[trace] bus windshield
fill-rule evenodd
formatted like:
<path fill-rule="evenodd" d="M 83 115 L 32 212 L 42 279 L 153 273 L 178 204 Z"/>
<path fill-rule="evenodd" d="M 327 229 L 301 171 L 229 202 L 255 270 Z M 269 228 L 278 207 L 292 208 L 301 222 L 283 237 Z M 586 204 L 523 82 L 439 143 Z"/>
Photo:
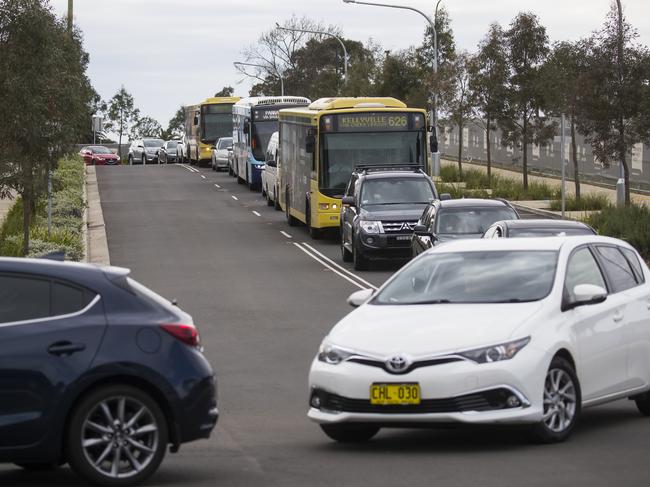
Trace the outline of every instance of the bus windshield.
<path fill-rule="evenodd" d="M 349 180 L 354 167 L 361 164 L 383 165 L 388 164 L 416 164 L 425 165 L 425 148 L 423 132 L 419 131 L 384 131 L 364 133 L 328 133 L 323 135 L 321 144 L 320 171 L 320 189 L 329 195 L 342 194 Z"/>
<path fill-rule="evenodd" d="M 267 147 L 272 134 L 278 130 L 278 120 L 272 121 L 261 121 L 253 122 L 252 127 L 251 147 L 254 158 L 259 161 L 264 161 Z"/>
<path fill-rule="evenodd" d="M 232 104 L 213 104 L 202 106 L 201 133 L 201 140 L 208 142 L 215 142 L 218 138 L 232 136 L 233 127 L 232 122 Z"/>

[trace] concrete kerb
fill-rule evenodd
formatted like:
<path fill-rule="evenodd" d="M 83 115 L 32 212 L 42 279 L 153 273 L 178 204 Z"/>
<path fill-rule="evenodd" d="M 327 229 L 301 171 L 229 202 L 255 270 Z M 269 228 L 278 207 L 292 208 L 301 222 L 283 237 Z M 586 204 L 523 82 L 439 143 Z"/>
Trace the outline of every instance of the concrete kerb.
<path fill-rule="evenodd" d="M 96 168 L 93 166 L 86 166 L 86 173 L 87 213 L 87 247 L 88 251 L 86 257 L 87 262 L 102 265 L 110 265 L 109 253 L 106 233 L 96 173 Z"/>

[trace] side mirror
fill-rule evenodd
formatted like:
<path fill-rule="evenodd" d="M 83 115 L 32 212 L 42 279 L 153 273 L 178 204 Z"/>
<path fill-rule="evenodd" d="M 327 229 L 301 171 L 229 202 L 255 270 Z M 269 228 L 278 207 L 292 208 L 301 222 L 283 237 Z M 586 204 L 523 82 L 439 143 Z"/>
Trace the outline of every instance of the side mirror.
<path fill-rule="evenodd" d="M 138 145 L 138 148 L 140 148 L 144 149 L 144 145 Z"/>
<path fill-rule="evenodd" d="M 233 147 L 232 146 L 228 146 L 230 147 L 227 147 L 227 151 L 231 152 L 233 151 Z"/>
<path fill-rule="evenodd" d="M 452 198 L 450 193 L 443 193 L 439 195 L 440 200 L 443 201 L 447 200 L 451 200 Z"/>
<path fill-rule="evenodd" d="M 355 292 L 350 295 L 347 300 L 348 304 L 354 307 L 359 307 L 371 298 L 375 291 L 369 288 L 367 289 L 363 289 Z"/>
<path fill-rule="evenodd" d="M 420 236 L 426 236 L 431 237 L 431 233 L 429 233 L 428 228 L 424 225 L 419 224 L 415 226 L 413 231 L 415 235 Z"/>
<path fill-rule="evenodd" d="M 306 138 L 306 142 L 305 149 L 306 153 L 313 154 L 315 151 L 316 140 L 315 135 L 307 135 Z"/>
<path fill-rule="evenodd" d="M 243 127 L 243 133 L 247 135 L 250 133 L 250 127 L 249 123 L 245 123 Z"/>
<path fill-rule="evenodd" d="M 355 206 L 355 201 L 353 196 L 344 196 L 342 199 L 342 203 L 341 201 L 342 206 L 348 206 L 346 207 Z"/>
<path fill-rule="evenodd" d="M 438 142 L 435 134 L 433 135 L 431 135 L 429 140 L 430 146 L 430 151 L 433 153 L 437 153 L 438 151 Z"/>
<path fill-rule="evenodd" d="M 198 125 L 198 116 L 195 115 L 193 119 L 193 125 Z"/>
<path fill-rule="evenodd" d="M 607 290 L 600 286 L 589 284 L 579 284 L 574 287 L 573 292 L 575 298 L 573 302 L 568 303 L 562 307 L 563 311 L 584 305 L 588 305 L 600 303 L 606 300 L 607 296 Z"/>

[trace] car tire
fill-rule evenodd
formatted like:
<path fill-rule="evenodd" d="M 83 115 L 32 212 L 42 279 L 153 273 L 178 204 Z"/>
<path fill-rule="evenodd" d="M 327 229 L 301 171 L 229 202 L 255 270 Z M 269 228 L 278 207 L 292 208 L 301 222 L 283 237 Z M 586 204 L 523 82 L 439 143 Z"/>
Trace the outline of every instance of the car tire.
<path fill-rule="evenodd" d="M 340 231 L 341 237 L 340 243 L 341 251 L 341 255 L 343 262 L 352 262 L 353 260 L 353 256 L 352 252 L 351 252 L 345 248 L 344 243 L 344 233 L 342 227 Z"/>
<path fill-rule="evenodd" d="M 270 194 L 268 190 L 268 188 L 267 187 L 265 191 L 266 195 L 267 206 L 272 207 L 274 206 L 274 200 L 272 200 Z"/>
<path fill-rule="evenodd" d="M 286 192 L 285 201 L 285 212 L 287 220 L 288 225 L 292 227 L 294 227 L 298 226 L 298 220 L 290 214 L 290 205 L 289 192 L 287 188 Z"/>
<path fill-rule="evenodd" d="M 133 159 L 132 155 L 129 155 L 128 157 L 128 161 L 129 165 L 133 165 Z"/>
<path fill-rule="evenodd" d="M 650 391 L 645 393 L 634 397 L 633 398 L 640 413 L 645 416 L 650 416 Z"/>
<path fill-rule="evenodd" d="M 280 211 L 281 211 L 281 208 L 279 200 L 279 192 L 276 185 L 275 187 L 274 185 L 274 192 L 273 205 L 275 210 Z"/>
<path fill-rule="evenodd" d="M 581 392 L 579 382 L 572 364 L 563 357 L 555 356 L 551 362 L 544 381 L 544 403 L 543 407 L 544 417 L 540 422 L 533 426 L 531 433 L 533 441 L 540 443 L 555 443 L 565 441 L 571 434 L 578 420 L 581 410 Z"/>
<path fill-rule="evenodd" d="M 355 270 L 361 271 L 369 269 L 369 261 L 358 248 L 354 241 L 354 237 L 352 238 L 353 256 L 353 266 Z"/>
<path fill-rule="evenodd" d="M 146 159 L 145 155 L 143 155 L 141 161 L 141 162 L 143 166 L 146 165 Z"/>
<path fill-rule="evenodd" d="M 73 470 L 90 482 L 109 487 L 123 487 L 135 485 L 143 481 L 155 472 L 164 458 L 168 442 L 168 428 L 166 419 L 158 403 L 148 394 L 141 389 L 126 385 L 116 384 L 96 389 L 83 398 L 74 409 L 69 419 L 69 425 L 66 435 L 66 445 L 67 459 Z M 134 462 L 139 463 L 139 469 L 134 466 Z M 108 418 L 104 408 L 108 408 Z"/>
<path fill-rule="evenodd" d="M 378 426 L 363 424 L 319 424 L 322 430 L 330 439 L 343 443 L 359 443 L 368 441 L 378 433 L 380 429 Z"/>

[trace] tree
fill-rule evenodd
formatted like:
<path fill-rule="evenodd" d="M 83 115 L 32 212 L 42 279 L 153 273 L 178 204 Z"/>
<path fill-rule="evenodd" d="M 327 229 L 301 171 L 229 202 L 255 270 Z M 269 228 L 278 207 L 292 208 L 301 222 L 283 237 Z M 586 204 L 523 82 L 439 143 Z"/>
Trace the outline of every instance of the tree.
<path fill-rule="evenodd" d="M 185 106 L 180 106 L 177 110 L 174 115 L 169 121 L 168 126 L 163 135 L 164 135 L 166 139 L 179 138 L 184 134 L 185 130 Z"/>
<path fill-rule="evenodd" d="M 392 96 L 404 101 L 408 106 L 426 107 L 429 96 L 429 91 L 422 80 L 431 76 L 431 66 L 422 66 L 415 48 L 406 49 L 392 54 L 387 51 L 381 71 L 381 76 L 377 83 L 378 94 L 385 96 Z"/>
<path fill-rule="evenodd" d="M 160 123 L 151 117 L 145 116 L 146 117 L 139 118 L 136 123 L 132 127 L 130 133 L 131 139 L 137 139 L 146 137 L 159 138 L 162 136 L 162 127 Z"/>
<path fill-rule="evenodd" d="M 139 109 L 135 108 L 133 96 L 127 92 L 123 85 L 108 103 L 107 112 L 108 118 L 107 129 L 118 133 L 118 150 L 121 157 L 121 147 L 123 135 L 130 132 L 139 119 Z"/>
<path fill-rule="evenodd" d="M 503 101 L 505 97 L 508 72 L 508 65 L 506 56 L 504 34 L 501 26 L 497 23 L 492 23 L 489 28 L 488 33 L 480 43 L 478 52 L 469 65 L 470 80 L 469 85 L 477 112 L 476 117 L 482 124 L 485 131 L 487 158 L 487 171 L 488 181 L 491 181 L 491 131 L 496 128 L 495 122 L 503 109 Z"/>
<path fill-rule="evenodd" d="M 469 84 L 470 76 L 469 66 L 473 60 L 467 52 L 460 52 L 453 60 L 448 62 L 442 69 L 443 73 L 443 78 L 447 80 L 447 85 L 441 92 L 445 110 L 448 114 L 449 119 L 458 129 L 459 133 L 458 156 L 458 162 L 459 174 L 462 175 L 462 158 L 463 136 L 464 128 L 473 113 L 474 107 L 474 102 Z"/>
<path fill-rule="evenodd" d="M 545 104 L 548 108 L 548 112 L 556 116 L 567 115 L 569 123 L 571 138 L 571 156 L 574 172 L 575 195 L 576 199 L 580 199 L 580 184 L 576 137 L 577 127 L 579 123 L 578 116 L 583 104 L 583 95 L 586 90 L 588 68 L 587 63 L 588 53 L 585 41 L 572 42 L 562 42 L 556 43 L 543 68 L 541 77 L 544 81 L 545 95 Z"/>
<path fill-rule="evenodd" d="M 625 184 L 625 204 L 630 205 L 630 194 L 628 157 L 635 143 L 650 140 L 650 112 L 647 110 L 650 78 L 650 53 L 646 47 L 633 43 L 638 37 L 637 31 L 622 18 L 619 19 L 616 6 L 612 5 L 603 28 L 589 39 L 589 52 L 588 89 L 583 91 L 581 127 L 597 158 L 608 165 L 611 161 L 619 161 L 623 169 Z M 619 32 L 619 20 L 622 26 Z"/>
<path fill-rule="evenodd" d="M 0 197 L 15 192 L 21 196 L 23 204 L 23 254 L 27 255 L 29 248 L 29 232 L 38 197 L 44 192 L 47 172 L 88 130 L 88 111 L 92 102 L 93 90 L 85 73 L 89 56 L 83 51 L 80 33 L 76 30 L 68 31 L 64 20 L 56 17 L 45 0 L 4 0 L 0 9 L 0 117 Z"/>
<path fill-rule="evenodd" d="M 234 92 L 235 91 L 233 87 L 229 86 L 224 86 L 221 90 L 215 93 L 214 97 L 229 97 L 233 96 Z"/>
<path fill-rule="evenodd" d="M 504 107 L 498 123 L 503 133 L 503 143 L 522 148 L 523 189 L 528 189 L 528 147 L 530 143 L 543 143 L 554 135 L 555 127 L 543 117 L 542 89 L 540 77 L 540 69 L 548 54 L 548 38 L 545 27 L 540 24 L 537 16 L 531 13 L 522 12 L 514 19 L 505 35 L 509 73 L 504 100 Z"/>

